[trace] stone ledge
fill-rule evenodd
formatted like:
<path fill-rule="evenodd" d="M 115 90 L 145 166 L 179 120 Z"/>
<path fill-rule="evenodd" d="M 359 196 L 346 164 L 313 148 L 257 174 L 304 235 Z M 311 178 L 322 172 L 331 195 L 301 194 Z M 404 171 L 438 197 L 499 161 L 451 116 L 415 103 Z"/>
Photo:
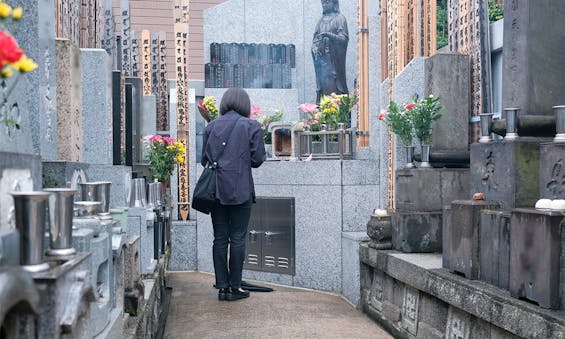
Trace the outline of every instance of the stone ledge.
<path fill-rule="evenodd" d="M 495 326 L 499 327 L 521 337 L 537 337 L 541 338 L 560 337 L 565 337 L 565 311 L 555 311 L 543 309 L 535 305 L 511 297 L 509 292 L 480 281 L 470 280 L 450 273 L 446 270 L 441 268 L 441 254 L 407 254 L 394 251 L 385 251 L 369 248 L 367 244 L 361 244 L 359 252 L 361 262 L 383 272 L 392 278 L 441 300 Z"/>

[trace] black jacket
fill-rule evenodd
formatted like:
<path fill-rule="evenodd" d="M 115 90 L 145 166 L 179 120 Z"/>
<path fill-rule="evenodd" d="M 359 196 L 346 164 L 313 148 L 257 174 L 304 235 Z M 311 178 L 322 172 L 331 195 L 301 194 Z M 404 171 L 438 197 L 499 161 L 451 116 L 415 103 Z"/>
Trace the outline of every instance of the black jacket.
<path fill-rule="evenodd" d="M 251 168 L 257 168 L 266 160 L 266 156 L 262 131 L 257 121 L 242 116 L 233 110 L 220 116 L 206 126 L 203 137 L 202 166 L 217 160 L 217 177 L 216 198 L 224 205 L 236 205 L 251 201 L 255 202 L 255 194 Z M 223 154 L 218 162 L 217 156 L 222 146 L 222 142 L 228 138 L 229 129 L 233 121 L 239 119 L 236 124 L 226 146 Z"/>

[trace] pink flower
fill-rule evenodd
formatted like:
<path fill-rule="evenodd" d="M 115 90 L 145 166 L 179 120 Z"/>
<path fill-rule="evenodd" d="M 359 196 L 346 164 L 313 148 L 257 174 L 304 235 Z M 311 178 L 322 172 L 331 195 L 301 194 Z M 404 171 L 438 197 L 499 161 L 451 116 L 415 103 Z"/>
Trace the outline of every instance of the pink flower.
<path fill-rule="evenodd" d="M 162 139 L 161 135 L 152 135 L 149 137 L 149 141 L 154 142 L 158 142 L 162 141 Z"/>
<path fill-rule="evenodd" d="M 206 111 L 206 109 L 203 103 L 203 101 L 204 100 L 200 99 L 198 101 L 198 108 L 203 110 Z"/>
<path fill-rule="evenodd" d="M 298 106 L 298 109 L 305 113 L 313 113 L 317 111 L 317 105 L 312 103 L 303 103 Z"/>
<path fill-rule="evenodd" d="M 251 107 L 250 118 L 254 120 L 256 120 L 259 116 L 264 114 L 264 113 L 258 105 L 252 104 Z"/>
<path fill-rule="evenodd" d="M 335 98 L 331 100 L 332 105 L 333 104 L 337 104 L 337 105 L 341 104 L 341 100 L 339 98 Z"/>
<path fill-rule="evenodd" d="M 381 112 L 378 116 L 378 120 L 384 120 L 386 116 L 387 115 L 383 112 Z"/>
<path fill-rule="evenodd" d="M 415 106 L 414 103 L 411 103 L 405 106 L 405 108 L 406 110 L 410 110 L 411 109 Z"/>
<path fill-rule="evenodd" d="M 163 137 L 163 139 L 166 143 L 170 145 L 173 144 L 174 140 L 173 138 L 169 137 Z"/>

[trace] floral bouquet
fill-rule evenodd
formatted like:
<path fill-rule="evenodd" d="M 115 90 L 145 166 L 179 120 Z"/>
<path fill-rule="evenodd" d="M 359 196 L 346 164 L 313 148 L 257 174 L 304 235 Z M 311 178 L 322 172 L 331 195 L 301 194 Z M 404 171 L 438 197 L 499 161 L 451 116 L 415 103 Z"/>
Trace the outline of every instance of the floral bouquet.
<path fill-rule="evenodd" d="M 440 103 L 440 98 L 430 95 L 430 96 L 420 100 L 415 99 L 414 107 L 412 117 L 412 122 L 415 134 L 421 145 L 430 145 L 432 134 L 432 130 L 431 126 L 433 122 L 439 120 L 443 115 L 439 112 L 443 109 Z"/>
<path fill-rule="evenodd" d="M 316 104 L 310 103 L 303 103 L 298 106 L 298 109 L 302 111 L 306 117 L 306 121 L 304 121 L 304 125 L 309 126 L 312 130 L 319 129 L 320 119 L 320 115 L 318 112 L 318 107 Z"/>
<path fill-rule="evenodd" d="M 283 116 L 283 111 L 278 109 L 275 113 L 271 115 L 267 115 L 261 110 L 259 106 L 253 105 L 252 104 L 250 118 L 256 120 L 259 124 L 263 132 L 265 144 L 272 144 L 272 139 L 271 134 L 268 129 L 270 125 L 274 122 L 281 121 Z"/>
<path fill-rule="evenodd" d="M 327 95 L 322 97 L 319 104 L 320 122 L 325 124 L 334 125 L 338 123 L 351 123 L 351 110 L 357 103 L 357 96 L 353 94 L 338 94 L 332 93 L 331 95 Z"/>
<path fill-rule="evenodd" d="M 381 112 L 378 117 L 378 119 L 385 122 L 389 127 L 392 132 L 400 138 L 404 146 L 411 146 L 413 137 L 413 128 L 412 121 L 415 104 L 411 103 L 407 105 L 399 105 L 391 100 L 388 107 L 388 111 Z"/>
<path fill-rule="evenodd" d="M 203 118 L 208 122 L 209 122 L 217 118 L 218 114 L 218 109 L 215 100 L 213 96 L 208 96 L 201 99 L 199 100 L 198 105 L 198 109 Z"/>
<path fill-rule="evenodd" d="M 165 181 L 169 180 L 177 163 L 183 163 L 186 150 L 182 142 L 177 141 L 173 138 L 167 136 L 155 135 L 150 135 L 143 138 L 149 145 L 149 167 L 153 173 L 153 177 L 161 181 Z"/>
<path fill-rule="evenodd" d="M 19 48 L 18 44 L 7 28 L 7 24 L 13 24 L 22 17 L 23 11 L 22 7 L 13 8 L 4 2 L 0 2 L 0 76 L 2 79 L 2 87 L 6 87 L 5 79 L 12 77 L 16 71 L 17 72 L 14 80 L 6 91 L 6 97 L 8 97 L 19 79 L 19 75 L 24 73 L 31 72 L 39 66 L 36 63 L 25 55 L 23 50 Z M 2 121 L 7 125 L 13 125 L 19 130 L 19 122 L 4 116 Z M 7 104 L 7 99 L 0 103 L 0 108 Z"/>

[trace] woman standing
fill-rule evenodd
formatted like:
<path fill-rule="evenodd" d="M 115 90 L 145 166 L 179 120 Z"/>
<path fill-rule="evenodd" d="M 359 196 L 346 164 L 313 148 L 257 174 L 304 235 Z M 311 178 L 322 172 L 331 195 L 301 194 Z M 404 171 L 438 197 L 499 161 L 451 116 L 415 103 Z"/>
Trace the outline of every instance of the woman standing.
<path fill-rule="evenodd" d="M 219 300 L 236 300 L 249 297 L 249 292 L 241 288 L 242 273 L 245 256 L 245 240 L 251 213 L 251 207 L 255 200 L 255 194 L 251 168 L 257 168 L 265 161 L 266 157 L 262 131 L 257 121 L 249 119 L 250 111 L 250 100 L 248 95 L 242 88 L 230 88 L 224 93 L 220 105 L 220 116 L 205 127 L 203 139 L 202 166 L 216 162 L 217 172 L 216 204 L 211 213 L 214 232 L 213 253 L 216 286 L 219 290 Z M 228 243 L 230 249 L 228 262 Z"/>

